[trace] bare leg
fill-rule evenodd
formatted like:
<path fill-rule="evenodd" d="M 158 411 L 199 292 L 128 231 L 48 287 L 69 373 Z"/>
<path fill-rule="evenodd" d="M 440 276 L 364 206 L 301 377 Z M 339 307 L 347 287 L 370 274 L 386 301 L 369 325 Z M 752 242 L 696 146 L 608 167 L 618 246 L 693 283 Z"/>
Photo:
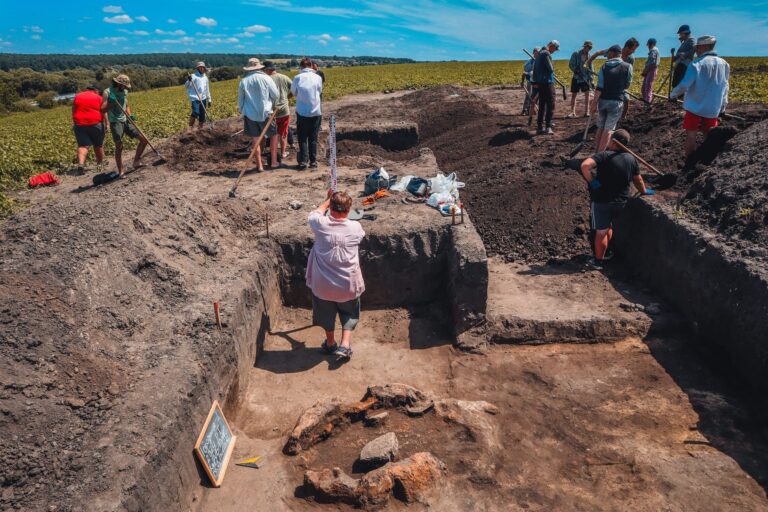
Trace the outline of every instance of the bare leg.
<path fill-rule="evenodd" d="M 325 331 L 326 337 L 326 344 L 329 348 L 334 346 L 335 342 L 335 334 L 333 330 L 329 331 Z"/>
<path fill-rule="evenodd" d="M 81 167 L 82 166 L 84 165 L 88 154 L 89 148 L 86 146 L 81 146 L 77 148 L 77 153 L 78 163 Z"/>
<path fill-rule="evenodd" d="M 260 172 L 264 170 L 262 158 L 261 153 L 263 148 L 262 144 L 259 144 L 257 149 L 256 150 L 256 156 L 257 168 Z M 258 139 L 259 138 L 254 138 L 254 143 L 253 141 L 254 146 L 254 148 Z"/>
<path fill-rule="evenodd" d="M 612 230 L 610 228 L 605 230 L 597 230 L 595 236 L 595 256 L 597 260 L 603 260 L 612 234 Z"/>
<path fill-rule="evenodd" d="M 271 168 L 276 168 L 278 164 L 277 153 L 278 155 L 278 148 L 279 144 L 277 138 L 278 140 L 278 135 L 273 135 L 270 139 L 270 144 Z"/>
<path fill-rule="evenodd" d="M 118 172 L 122 176 L 124 172 L 122 161 L 122 151 L 123 147 L 122 143 L 115 143 L 115 160 Z"/>
<path fill-rule="evenodd" d="M 599 131 L 599 136 L 596 138 L 597 142 L 597 152 L 605 151 L 609 144 L 611 140 L 612 134 L 614 132 L 607 130 L 603 129 Z"/>
<path fill-rule="evenodd" d="M 144 151 L 147 146 L 147 139 L 141 138 L 136 150 L 134 158 L 133 166 L 136 167 L 140 164 L 140 161 Z"/>
<path fill-rule="evenodd" d="M 281 157 L 284 158 L 287 156 L 287 146 L 288 148 L 287 139 L 288 139 L 287 135 L 280 137 L 280 145 Z"/>
<path fill-rule="evenodd" d="M 579 93 L 571 93 L 571 112 L 572 116 L 576 116 L 576 101 L 578 94 Z"/>
<path fill-rule="evenodd" d="M 94 148 L 94 152 L 97 164 L 103 162 L 104 158 L 104 151 L 103 146 L 95 146 Z"/>
<path fill-rule="evenodd" d="M 693 153 L 697 148 L 697 132 L 692 130 L 686 131 L 685 150 L 686 157 Z"/>
<path fill-rule="evenodd" d="M 584 113 L 585 117 L 587 116 L 590 110 L 591 102 L 591 96 L 589 91 L 585 92 L 585 109 Z"/>
<path fill-rule="evenodd" d="M 348 348 L 349 348 L 351 343 L 352 331 L 350 330 L 342 330 L 342 336 L 341 347 Z"/>

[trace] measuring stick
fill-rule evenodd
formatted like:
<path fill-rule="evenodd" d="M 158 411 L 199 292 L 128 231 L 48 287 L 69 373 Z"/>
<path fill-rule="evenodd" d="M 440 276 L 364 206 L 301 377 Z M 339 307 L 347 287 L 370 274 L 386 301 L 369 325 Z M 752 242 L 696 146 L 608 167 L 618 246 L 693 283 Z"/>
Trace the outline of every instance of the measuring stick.
<path fill-rule="evenodd" d="M 336 122 L 335 115 L 331 114 L 329 121 L 329 135 L 330 157 L 331 176 L 330 183 L 330 187 L 333 192 L 337 192 L 337 152 L 336 129 Z"/>

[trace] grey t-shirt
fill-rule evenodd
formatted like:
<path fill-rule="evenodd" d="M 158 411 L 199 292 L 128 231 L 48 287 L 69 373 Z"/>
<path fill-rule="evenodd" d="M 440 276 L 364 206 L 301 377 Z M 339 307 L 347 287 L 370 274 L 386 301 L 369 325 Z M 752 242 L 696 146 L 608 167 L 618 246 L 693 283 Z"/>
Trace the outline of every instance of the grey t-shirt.
<path fill-rule="evenodd" d="M 275 73 L 270 76 L 274 81 L 279 93 L 279 96 L 275 103 L 275 107 L 277 108 L 277 113 L 276 117 L 279 118 L 290 115 L 289 100 L 289 95 L 291 91 L 291 87 L 292 83 L 291 79 L 284 75 L 279 73 Z"/>

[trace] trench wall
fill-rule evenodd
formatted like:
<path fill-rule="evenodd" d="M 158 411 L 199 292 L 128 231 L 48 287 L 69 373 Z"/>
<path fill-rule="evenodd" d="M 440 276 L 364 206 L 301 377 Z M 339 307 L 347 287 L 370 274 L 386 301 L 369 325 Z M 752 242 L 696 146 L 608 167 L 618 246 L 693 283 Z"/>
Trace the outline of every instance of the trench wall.
<path fill-rule="evenodd" d="M 700 227 L 675 216 L 672 207 L 657 200 L 636 199 L 629 202 L 625 213 L 617 224 L 615 239 L 617 250 L 625 257 L 634 273 L 679 310 L 691 324 L 696 339 L 730 360 L 737 373 L 758 389 L 768 392 L 768 273 L 753 263 L 731 255 L 729 249 Z"/>
<path fill-rule="evenodd" d="M 158 453 L 141 473 L 132 492 L 123 502 L 122 508 L 132 512 L 147 511 L 189 510 L 193 505 L 195 494 L 200 494 L 200 484 L 207 485 L 207 480 L 191 450 L 198 437 L 198 429 L 205 419 L 213 400 L 218 400 L 226 413 L 233 413 L 240 388 L 244 389 L 249 371 L 263 347 L 264 338 L 270 324 L 282 308 L 279 280 L 280 265 L 272 255 L 278 250 L 275 246 L 272 251 L 264 251 L 254 267 L 244 270 L 241 289 L 232 300 L 220 341 L 208 366 L 201 369 L 199 382 L 178 409 L 175 426 L 169 426 L 168 430 L 178 432 L 178 436 L 168 436 L 169 444 L 158 448 Z"/>

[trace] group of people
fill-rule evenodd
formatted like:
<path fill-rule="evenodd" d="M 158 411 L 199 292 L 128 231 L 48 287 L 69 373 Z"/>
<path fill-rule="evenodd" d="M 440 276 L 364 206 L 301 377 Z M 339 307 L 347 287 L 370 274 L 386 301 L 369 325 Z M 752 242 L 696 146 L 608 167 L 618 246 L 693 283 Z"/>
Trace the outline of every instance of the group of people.
<path fill-rule="evenodd" d="M 709 35 L 693 38 L 689 25 L 682 25 L 678 31 L 680 47 L 674 54 L 670 75 L 665 80 L 670 80 L 670 92 L 665 96 L 672 101 L 684 96 L 683 108 L 686 112 L 683 128 L 686 132 L 685 155 L 696 150 L 696 136 L 699 131 L 705 134 L 718 124 L 718 116 L 726 110 L 728 98 L 730 67 L 714 50 L 717 38 Z M 570 112 L 567 117 L 576 117 L 576 101 L 579 94 L 584 94 L 584 117 L 597 116 L 596 149 L 601 152 L 607 148 L 612 134 L 626 114 L 631 94 L 628 90 L 632 82 L 635 60 L 634 54 L 641 44 L 633 36 L 622 46 L 617 44 L 591 54 L 593 42 L 586 40 L 581 49 L 574 51 L 569 60 L 569 67 L 572 73 Z M 555 77 L 552 55 L 560 49 L 560 43 L 553 39 L 543 48 L 534 48 L 533 57 L 524 66 L 523 78 L 526 91 L 523 114 L 529 115 L 538 107 L 537 134 L 553 135 L 553 117 L 555 102 Z M 655 96 L 654 87 L 658 76 L 661 56 L 654 37 L 647 40 L 648 55 L 643 68 L 642 100 L 649 105 Z M 596 74 L 592 63 L 598 56 L 605 56 L 607 60 Z"/>

